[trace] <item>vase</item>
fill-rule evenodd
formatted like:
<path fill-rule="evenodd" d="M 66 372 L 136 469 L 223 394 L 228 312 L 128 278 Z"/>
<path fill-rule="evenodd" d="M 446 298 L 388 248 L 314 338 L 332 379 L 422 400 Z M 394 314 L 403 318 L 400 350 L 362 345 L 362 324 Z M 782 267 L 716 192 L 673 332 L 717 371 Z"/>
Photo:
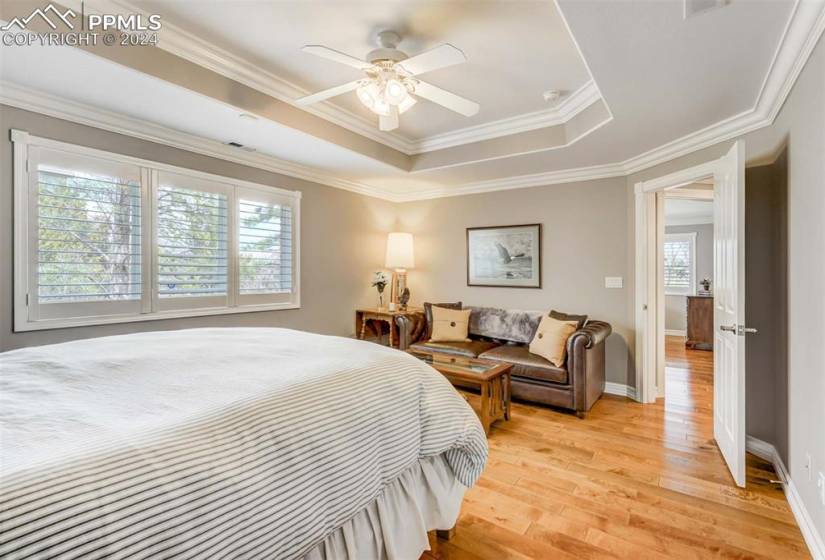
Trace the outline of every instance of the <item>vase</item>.
<path fill-rule="evenodd" d="M 384 307 L 383 300 L 383 292 L 378 292 L 378 299 L 379 297 L 378 306 L 379 308 L 383 308 Z"/>

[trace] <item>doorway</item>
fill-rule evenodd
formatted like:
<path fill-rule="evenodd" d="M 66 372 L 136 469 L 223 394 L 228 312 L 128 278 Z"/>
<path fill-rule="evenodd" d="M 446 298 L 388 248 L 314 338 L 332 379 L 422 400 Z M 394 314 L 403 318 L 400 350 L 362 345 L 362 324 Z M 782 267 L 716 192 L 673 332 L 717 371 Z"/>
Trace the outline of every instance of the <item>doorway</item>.
<path fill-rule="evenodd" d="M 745 204 L 744 141 L 737 140 L 727 153 L 718 159 L 635 185 L 636 285 L 636 399 L 644 403 L 651 403 L 666 395 L 664 277 L 665 199 L 668 192 L 712 178 L 713 190 L 713 318 L 712 339 L 713 354 L 712 411 L 714 438 L 737 485 L 745 486 L 745 333 L 756 331 L 745 326 Z"/>
<path fill-rule="evenodd" d="M 702 422 L 712 423 L 713 387 L 713 250 L 713 177 L 707 177 L 677 188 L 663 191 L 660 198 L 664 206 L 663 213 L 664 225 L 663 236 L 659 240 L 657 269 L 661 273 L 660 283 L 663 297 L 657 299 L 657 305 L 664 308 L 656 312 L 663 317 L 659 345 L 662 350 L 657 366 L 662 375 L 664 408 L 677 414 L 692 414 Z"/>

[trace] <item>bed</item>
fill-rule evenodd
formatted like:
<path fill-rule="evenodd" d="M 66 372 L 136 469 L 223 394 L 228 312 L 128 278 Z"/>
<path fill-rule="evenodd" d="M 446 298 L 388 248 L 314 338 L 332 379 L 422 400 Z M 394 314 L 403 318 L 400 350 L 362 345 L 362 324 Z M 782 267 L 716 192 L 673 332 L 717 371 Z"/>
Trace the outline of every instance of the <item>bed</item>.
<path fill-rule="evenodd" d="M 428 546 L 426 531 L 453 527 L 464 491 L 479 478 L 487 456 L 486 438 L 473 411 L 441 375 L 409 355 L 367 342 L 275 328 L 189 329 L 185 330 L 124 335 L 17 350 L 0 355 L 0 557 L 8 559 L 79 558 L 203 558 L 416 559 Z"/>

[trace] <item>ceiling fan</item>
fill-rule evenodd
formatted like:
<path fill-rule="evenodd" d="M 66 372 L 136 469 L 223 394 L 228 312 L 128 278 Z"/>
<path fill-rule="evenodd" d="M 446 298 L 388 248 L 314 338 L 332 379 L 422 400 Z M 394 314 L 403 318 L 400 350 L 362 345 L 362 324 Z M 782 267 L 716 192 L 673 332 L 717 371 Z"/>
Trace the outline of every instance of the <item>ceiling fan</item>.
<path fill-rule="evenodd" d="M 302 47 L 303 51 L 365 71 L 366 77 L 295 100 L 298 105 L 305 106 L 355 90 L 362 104 L 379 116 L 379 130 L 390 131 L 399 127 L 399 116 L 411 108 L 417 101 L 417 97 L 424 98 L 465 116 L 474 116 L 479 110 L 479 104 L 420 80 L 417 76 L 427 72 L 464 62 L 468 59 L 461 50 L 447 43 L 411 57 L 396 48 L 401 39 L 395 31 L 382 31 L 377 38 L 379 47 L 368 54 L 365 61 L 321 45 L 309 45 Z"/>

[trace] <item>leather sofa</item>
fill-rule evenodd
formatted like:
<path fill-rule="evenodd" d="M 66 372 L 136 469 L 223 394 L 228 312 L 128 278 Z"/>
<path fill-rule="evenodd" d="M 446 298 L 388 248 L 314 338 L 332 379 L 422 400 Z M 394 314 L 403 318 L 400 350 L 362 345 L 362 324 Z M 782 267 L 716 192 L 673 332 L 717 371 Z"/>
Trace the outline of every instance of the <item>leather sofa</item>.
<path fill-rule="evenodd" d="M 469 342 L 431 342 L 429 338 L 432 330 L 431 305 L 455 308 L 462 308 L 459 303 L 425 304 L 424 316 L 401 316 L 397 318 L 400 336 L 400 349 L 438 353 L 511 363 L 511 389 L 513 398 L 573 410 L 580 418 L 584 416 L 603 393 L 605 385 L 605 340 L 612 331 L 610 324 L 580 316 L 552 311 L 551 315 L 561 320 L 578 320 L 578 329 L 568 338 L 566 362 L 559 368 L 540 356 L 530 353 L 528 348 L 544 312 L 516 311 L 484 307 L 470 307 Z"/>

